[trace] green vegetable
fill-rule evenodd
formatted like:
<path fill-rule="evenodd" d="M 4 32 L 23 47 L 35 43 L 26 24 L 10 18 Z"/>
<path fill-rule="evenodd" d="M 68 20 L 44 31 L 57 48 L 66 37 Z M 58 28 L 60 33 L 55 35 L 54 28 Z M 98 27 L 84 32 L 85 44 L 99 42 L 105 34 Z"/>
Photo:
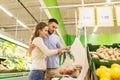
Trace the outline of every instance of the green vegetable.
<path fill-rule="evenodd" d="M 60 76 L 58 80 L 61 80 L 63 77 L 64 76 Z"/>
<path fill-rule="evenodd" d="M 75 59 L 73 55 L 69 52 L 68 53 L 68 54 L 71 60 L 72 59 L 74 62 L 75 60 Z"/>

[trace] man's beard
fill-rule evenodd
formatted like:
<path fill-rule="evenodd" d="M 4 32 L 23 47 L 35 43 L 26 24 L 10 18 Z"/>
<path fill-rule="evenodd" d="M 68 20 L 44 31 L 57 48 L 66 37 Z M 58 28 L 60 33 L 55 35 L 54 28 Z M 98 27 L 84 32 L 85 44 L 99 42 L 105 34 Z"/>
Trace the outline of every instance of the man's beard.
<path fill-rule="evenodd" d="M 50 35 L 54 33 L 51 33 L 48 29 L 48 34 Z"/>

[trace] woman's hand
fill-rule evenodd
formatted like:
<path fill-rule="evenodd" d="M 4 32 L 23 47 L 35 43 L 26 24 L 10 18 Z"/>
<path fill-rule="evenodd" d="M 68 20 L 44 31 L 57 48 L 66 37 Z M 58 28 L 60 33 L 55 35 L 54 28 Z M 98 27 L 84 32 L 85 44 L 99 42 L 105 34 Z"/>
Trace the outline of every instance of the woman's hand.
<path fill-rule="evenodd" d="M 70 48 L 72 47 L 69 46 L 65 47 L 65 50 L 70 50 Z"/>
<path fill-rule="evenodd" d="M 66 47 L 59 48 L 58 50 L 58 54 L 61 55 L 63 50 L 70 50 L 70 46 L 66 46 Z"/>

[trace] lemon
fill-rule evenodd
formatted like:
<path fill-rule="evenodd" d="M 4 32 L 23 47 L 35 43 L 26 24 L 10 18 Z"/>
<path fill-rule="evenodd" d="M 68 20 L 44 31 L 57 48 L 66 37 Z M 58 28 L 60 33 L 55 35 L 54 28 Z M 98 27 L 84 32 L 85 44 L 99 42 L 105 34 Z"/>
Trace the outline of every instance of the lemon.
<path fill-rule="evenodd" d="M 96 71 L 96 75 L 99 76 L 102 74 L 101 69 L 99 67 Z"/>
<path fill-rule="evenodd" d="M 96 69 L 96 75 L 100 77 L 101 75 L 102 74 L 107 72 L 110 73 L 110 69 L 105 66 L 100 66 L 100 68 Z"/>
<path fill-rule="evenodd" d="M 109 72 L 104 72 L 106 73 L 101 74 L 100 78 L 102 79 L 103 78 L 108 78 L 110 80 L 111 78 L 110 74 L 111 75 Z"/>
<path fill-rule="evenodd" d="M 100 68 L 102 68 L 106 69 L 108 67 L 101 65 Z"/>
<path fill-rule="evenodd" d="M 111 76 L 114 80 L 115 79 L 120 77 L 120 68 L 116 67 L 112 68 L 111 69 Z"/>
<path fill-rule="evenodd" d="M 113 63 L 111 66 L 111 68 L 118 67 L 120 68 L 120 65 L 116 63 Z"/>
<path fill-rule="evenodd" d="M 99 79 L 102 80 L 112 80 L 106 77 L 102 77 L 102 78 Z"/>

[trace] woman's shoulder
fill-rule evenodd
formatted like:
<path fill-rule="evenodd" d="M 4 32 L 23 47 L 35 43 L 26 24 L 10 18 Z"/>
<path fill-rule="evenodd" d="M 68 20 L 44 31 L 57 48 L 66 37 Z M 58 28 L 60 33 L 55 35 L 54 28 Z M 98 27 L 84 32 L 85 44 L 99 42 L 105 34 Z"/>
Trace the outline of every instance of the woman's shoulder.
<path fill-rule="evenodd" d="M 41 39 L 42 41 L 42 38 L 41 37 L 37 37 L 33 39 Z"/>
<path fill-rule="evenodd" d="M 42 40 L 42 38 L 41 37 L 37 37 L 35 38 L 34 38 L 33 42 L 43 41 Z"/>

